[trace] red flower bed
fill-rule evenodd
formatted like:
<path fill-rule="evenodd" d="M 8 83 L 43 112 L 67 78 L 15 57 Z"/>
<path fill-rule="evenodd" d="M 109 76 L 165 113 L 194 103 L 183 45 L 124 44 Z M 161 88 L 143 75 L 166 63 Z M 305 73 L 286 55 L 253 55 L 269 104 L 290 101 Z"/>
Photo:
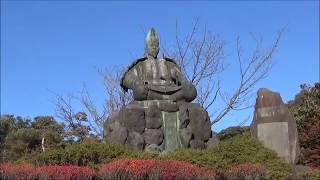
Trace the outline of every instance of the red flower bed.
<path fill-rule="evenodd" d="M 50 165 L 52 166 L 45 166 L 37 168 L 37 170 L 43 177 L 44 175 L 44 179 L 47 179 L 46 177 L 48 177 L 48 179 L 52 179 L 67 180 L 74 179 L 81 180 L 85 180 L 92 179 L 95 175 L 95 171 L 92 169 L 88 167 L 83 167 L 70 165 L 64 166 L 54 166 Z"/>
<path fill-rule="evenodd" d="M 0 164 L 0 169 L 1 179 L 35 179 L 37 176 L 36 168 L 32 165 L 28 164 L 16 164 L 7 163 L 3 164 Z"/>
<path fill-rule="evenodd" d="M 102 179 L 165 179 L 169 180 L 174 179 L 216 179 L 216 175 L 213 171 L 206 168 L 201 167 L 186 162 L 173 160 L 118 160 L 104 165 L 100 168 L 99 174 Z"/>
<path fill-rule="evenodd" d="M 267 176 L 266 171 L 264 167 L 258 164 L 249 163 L 245 163 L 243 164 L 237 165 L 235 166 L 230 168 L 225 174 L 226 178 L 229 180 L 239 180 L 256 179 L 265 179 Z"/>
<path fill-rule="evenodd" d="M 17 180 L 21 179 L 25 180 L 38 179 L 51 179 L 68 180 L 72 179 L 83 180 L 91 179 L 95 176 L 95 172 L 93 169 L 86 167 L 82 167 L 70 165 L 64 166 L 50 166 L 36 167 L 32 165 L 28 164 L 14 164 L 7 163 L 3 164 L 0 164 L 0 169 L 1 179 L 12 179 Z"/>
<path fill-rule="evenodd" d="M 119 160 L 103 165 L 97 174 L 95 170 L 90 168 L 70 165 L 62 166 L 51 165 L 49 166 L 38 167 L 28 164 L 14 164 L 8 163 L 0 164 L 0 179 L 13 180 L 29 180 L 33 179 L 46 180 L 48 179 L 53 180 L 57 179 L 62 180 L 70 180 L 105 179 L 147 179 L 151 180 L 160 179 L 164 179 L 168 180 L 175 179 L 216 179 L 215 173 L 211 170 L 194 165 L 186 162 L 171 160 Z"/>

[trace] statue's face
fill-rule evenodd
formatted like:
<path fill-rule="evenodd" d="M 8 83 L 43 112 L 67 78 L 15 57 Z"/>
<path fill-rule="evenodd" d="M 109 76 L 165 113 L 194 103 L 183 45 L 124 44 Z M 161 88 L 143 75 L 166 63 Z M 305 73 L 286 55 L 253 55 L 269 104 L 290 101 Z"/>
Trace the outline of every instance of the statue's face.
<path fill-rule="evenodd" d="M 156 58 L 158 53 L 159 53 L 159 43 L 155 41 L 151 41 L 150 43 L 147 43 L 147 51 L 148 55 L 153 57 Z"/>

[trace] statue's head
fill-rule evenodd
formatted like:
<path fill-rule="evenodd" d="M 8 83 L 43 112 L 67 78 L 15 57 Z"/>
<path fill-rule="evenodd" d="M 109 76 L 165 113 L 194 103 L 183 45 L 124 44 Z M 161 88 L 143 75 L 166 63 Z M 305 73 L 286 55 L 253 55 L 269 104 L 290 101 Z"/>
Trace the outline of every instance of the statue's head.
<path fill-rule="evenodd" d="M 145 55 L 150 56 L 148 57 L 152 57 L 156 59 L 159 52 L 159 40 L 155 31 L 154 28 L 151 28 L 147 35 L 145 45 Z"/>

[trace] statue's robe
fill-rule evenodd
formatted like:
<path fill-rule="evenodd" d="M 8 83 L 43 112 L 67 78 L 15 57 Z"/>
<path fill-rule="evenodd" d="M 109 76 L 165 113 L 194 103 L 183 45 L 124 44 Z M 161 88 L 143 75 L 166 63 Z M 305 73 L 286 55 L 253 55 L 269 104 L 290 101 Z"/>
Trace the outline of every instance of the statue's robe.
<path fill-rule="evenodd" d="M 140 87 L 143 87 L 147 90 L 145 99 L 140 97 L 139 100 L 151 100 L 155 99 L 160 100 L 178 100 L 183 99 L 184 94 L 187 94 L 182 92 L 184 88 L 191 85 L 187 80 L 181 71 L 179 67 L 175 61 L 169 58 L 164 58 L 159 60 L 151 59 L 145 57 L 135 61 L 128 69 L 123 76 L 121 80 L 121 85 L 124 90 L 132 89 L 134 94 L 139 94 L 144 89 Z M 196 96 L 192 97 L 185 97 L 188 99 L 187 101 L 193 100 Z"/>

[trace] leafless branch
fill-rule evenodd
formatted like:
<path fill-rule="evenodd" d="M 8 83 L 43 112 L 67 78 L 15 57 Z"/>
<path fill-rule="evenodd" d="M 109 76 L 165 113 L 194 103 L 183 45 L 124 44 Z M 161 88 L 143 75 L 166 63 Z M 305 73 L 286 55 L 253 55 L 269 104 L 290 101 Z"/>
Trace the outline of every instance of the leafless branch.
<path fill-rule="evenodd" d="M 86 114 L 81 112 L 76 113 L 73 109 L 71 101 L 75 98 L 71 94 L 66 97 L 56 94 L 56 115 L 59 119 L 63 120 L 66 125 L 66 131 L 65 136 L 76 136 L 80 138 L 80 140 L 84 140 L 91 130 L 89 126 L 86 123 Z M 80 118 L 79 114 L 80 114 L 84 115 Z"/>
<path fill-rule="evenodd" d="M 175 58 L 180 65 L 187 78 L 196 86 L 198 93 L 196 100 L 201 106 L 207 110 L 212 111 L 211 107 L 222 101 L 226 104 L 216 111 L 215 117 L 211 117 L 212 124 L 216 123 L 226 116 L 231 111 L 238 111 L 252 107 L 252 103 L 250 101 L 251 94 L 256 84 L 268 76 L 273 64 L 272 62 L 273 56 L 278 47 L 279 41 L 284 31 L 282 30 L 279 32 L 271 47 L 265 50 L 262 47 L 262 38 L 251 35 L 256 45 L 249 58 L 244 58 L 244 52 L 240 42 L 240 38 L 237 38 L 237 61 L 239 68 L 239 85 L 235 88 L 234 92 L 222 92 L 221 81 L 219 78 L 226 69 L 226 66 L 224 61 L 224 52 L 225 44 L 218 36 L 213 34 L 204 26 L 203 31 L 199 33 L 199 21 L 197 18 L 191 29 L 190 33 L 185 36 L 185 38 L 181 38 L 178 29 L 178 23 L 176 23 L 176 46 L 175 51 L 171 52 L 171 56 Z"/>
<path fill-rule="evenodd" d="M 190 32 L 182 39 L 178 30 L 178 23 L 176 23 L 176 33 L 175 44 L 176 46 L 172 52 L 170 52 L 169 56 L 174 57 L 177 61 L 181 68 L 182 72 L 186 75 L 187 79 L 195 85 L 198 91 L 198 95 L 195 101 L 207 110 L 213 105 L 217 98 L 220 90 L 220 81 L 217 75 L 223 71 L 225 66 L 222 60 L 224 52 L 224 43 L 218 36 L 213 34 L 207 30 L 205 25 L 203 32 L 199 32 L 199 21 L 200 20 L 196 19 L 192 27 Z"/>
<path fill-rule="evenodd" d="M 124 92 L 120 86 L 120 81 L 123 74 L 125 70 L 126 69 L 122 67 L 117 69 L 111 70 L 106 69 L 105 71 L 101 71 L 101 70 L 98 71 L 100 75 L 104 80 L 103 82 L 104 84 L 105 91 L 107 94 L 106 103 L 105 101 L 105 106 L 107 114 L 111 114 L 113 112 L 117 111 L 122 107 L 126 105 L 133 100 L 132 97 L 132 91 Z"/>

